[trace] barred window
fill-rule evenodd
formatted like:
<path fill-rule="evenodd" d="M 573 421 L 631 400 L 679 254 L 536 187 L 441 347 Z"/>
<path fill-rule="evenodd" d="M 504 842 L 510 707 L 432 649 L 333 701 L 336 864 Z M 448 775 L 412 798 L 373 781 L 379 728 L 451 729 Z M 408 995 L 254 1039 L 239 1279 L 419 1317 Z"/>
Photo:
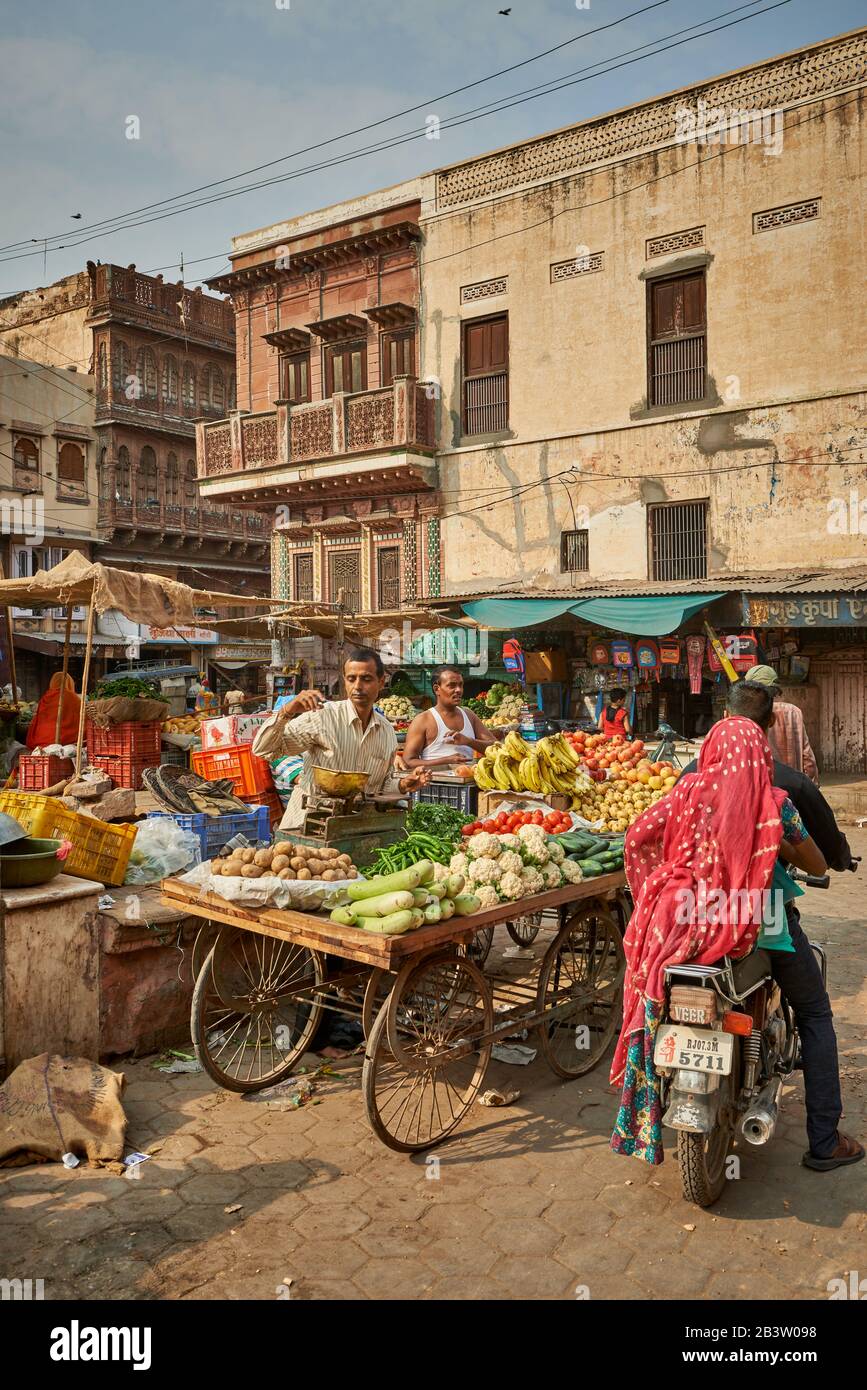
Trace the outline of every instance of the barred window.
<path fill-rule="evenodd" d="M 703 270 L 696 273 L 652 281 L 648 286 L 648 401 L 651 406 L 665 406 L 703 400 L 706 389 L 706 309 L 705 276 Z"/>
<path fill-rule="evenodd" d="M 702 579 L 707 577 L 707 500 L 652 505 L 648 508 L 649 578 L 661 581 Z"/>
<path fill-rule="evenodd" d="M 584 572 L 589 571 L 589 533 L 587 529 L 566 530 L 561 533 L 561 542 L 560 565 L 561 573 Z"/>

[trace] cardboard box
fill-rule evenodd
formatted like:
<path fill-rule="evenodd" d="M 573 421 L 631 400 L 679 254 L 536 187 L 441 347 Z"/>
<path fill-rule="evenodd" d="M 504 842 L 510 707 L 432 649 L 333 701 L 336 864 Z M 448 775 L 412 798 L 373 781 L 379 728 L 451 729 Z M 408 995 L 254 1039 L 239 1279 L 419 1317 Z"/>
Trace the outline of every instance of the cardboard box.
<path fill-rule="evenodd" d="M 269 716 L 269 711 L 259 713 L 240 715 L 230 715 L 202 721 L 201 726 L 201 741 L 203 751 L 213 751 L 229 746 L 235 746 L 239 744 L 251 744 L 258 730 Z"/>
<path fill-rule="evenodd" d="M 483 820 L 507 806 L 511 810 L 529 810 L 544 809 L 565 811 L 570 809 L 570 799 L 564 795 L 557 793 L 547 796 L 530 792 L 493 791 L 479 790 L 477 818 Z"/>
<path fill-rule="evenodd" d="M 568 678 L 566 653 L 558 648 L 544 651 L 525 652 L 526 683 L 565 682 Z"/>

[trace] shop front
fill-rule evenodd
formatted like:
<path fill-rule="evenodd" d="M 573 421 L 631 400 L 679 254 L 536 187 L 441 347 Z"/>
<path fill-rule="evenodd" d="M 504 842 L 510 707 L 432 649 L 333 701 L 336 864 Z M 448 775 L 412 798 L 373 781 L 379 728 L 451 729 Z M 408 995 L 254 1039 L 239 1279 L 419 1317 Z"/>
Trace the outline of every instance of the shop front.
<path fill-rule="evenodd" d="M 865 775 L 867 771 L 867 588 L 830 592 L 769 594 L 744 592 L 742 599 L 742 619 L 758 634 L 764 659 L 779 672 L 784 698 L 803 710 L 807 731 L 822 773 Z"/>

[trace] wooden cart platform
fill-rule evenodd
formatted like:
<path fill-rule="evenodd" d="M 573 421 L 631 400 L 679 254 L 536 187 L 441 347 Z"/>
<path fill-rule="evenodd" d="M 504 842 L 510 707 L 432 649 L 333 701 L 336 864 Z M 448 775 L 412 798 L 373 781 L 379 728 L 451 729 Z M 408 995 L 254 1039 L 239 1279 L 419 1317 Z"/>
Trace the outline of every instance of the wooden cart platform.
<path fill-rule="evenodd" d="M 192 1008 L 192 1034 L 198 1058 L 209 1075 L 226 1089 L 245 1092 L 264 1089 L 290 1076 L 329 1008 L 360 1020 L 366 1040 L 363 1086 L 367 1114 L 374 1130 L 389 1147 L 408 1152 L 427 1150 L 453 1130 L 480 1093 L 493 1045 L 524 1029 L 532 1030 L 550 1069 L 566 1080 L 585 1074 L 602 1058 L 617 1028 L 624 963 L 622 932 L 630 910 L 622 871 L 572 884 L 526 899 L 387 938 L 332 922 L 326 914 L 272 908 L 250 909 L 171 878 L 162 883 L 163 902 L 204 920 L 192 961 L 196 979 Z M 533 940 L 544 912 L 556 917 L 557 930 L 532 981 L 483 969 L 495 928 L 506 926 L 517 941 Z"/>

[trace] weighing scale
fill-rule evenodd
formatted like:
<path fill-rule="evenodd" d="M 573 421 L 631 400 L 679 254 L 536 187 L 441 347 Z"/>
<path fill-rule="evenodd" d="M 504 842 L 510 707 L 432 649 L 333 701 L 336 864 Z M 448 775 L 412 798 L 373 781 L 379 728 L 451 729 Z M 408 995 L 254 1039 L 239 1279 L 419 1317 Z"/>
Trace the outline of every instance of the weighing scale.
<path fill-rule="evenodd" d="M 337 848 L 340 852 L 349 854 L 358 868 L 372 861 L 377 850 L 395 843 L 403 836 L 406 813 L 405 804 L 406 798 L 399 794 L 385 794 L 368 799 L 361 799 L 369 774 L 352 772 L 337 772 L 314 765 L 313 770 L 315 790 L 303 796 L 304 821 L 300 830 L 279 832 L 279 838 L 314 848 L 318 845 Z"/>

